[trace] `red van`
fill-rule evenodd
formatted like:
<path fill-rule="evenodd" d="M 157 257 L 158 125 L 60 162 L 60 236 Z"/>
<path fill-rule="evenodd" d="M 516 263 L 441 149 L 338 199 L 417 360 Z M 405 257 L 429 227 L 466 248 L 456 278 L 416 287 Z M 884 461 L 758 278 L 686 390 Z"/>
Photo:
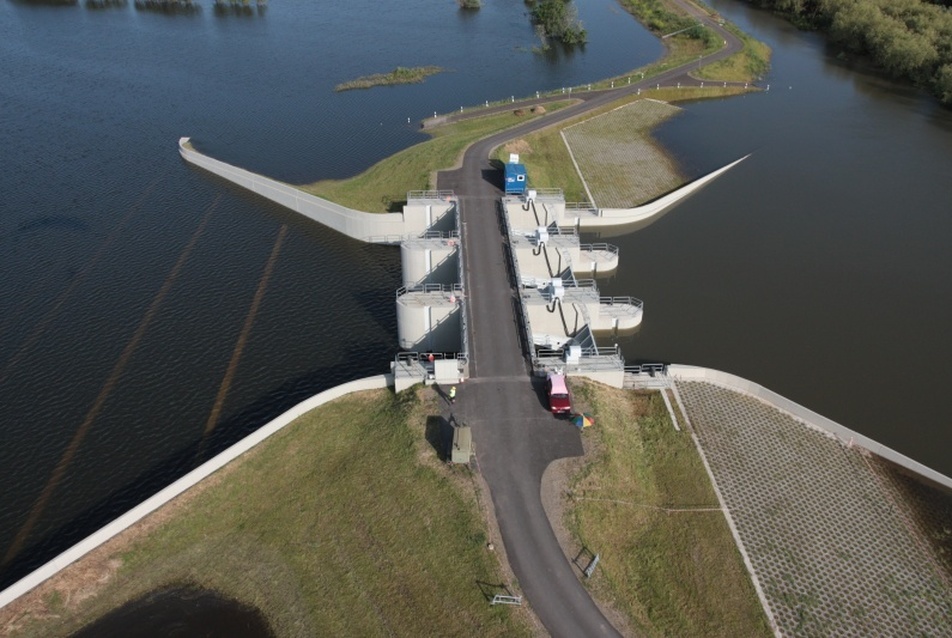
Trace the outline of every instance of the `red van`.
<path fill-rule="evenodd" d="M 564 374 L 550 373 L 547 378 L 546 387 L 550 409 L 553 414 L 567 414 L 571 412 L 571 401 Z"/>

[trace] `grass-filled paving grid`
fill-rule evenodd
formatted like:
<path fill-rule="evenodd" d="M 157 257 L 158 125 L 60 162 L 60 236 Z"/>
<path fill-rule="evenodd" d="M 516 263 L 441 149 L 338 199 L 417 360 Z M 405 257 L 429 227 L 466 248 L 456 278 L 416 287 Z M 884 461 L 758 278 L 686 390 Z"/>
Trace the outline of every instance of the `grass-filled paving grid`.
<path fill-rule="evenodd" d="M 734 521 L 782 636 L 952 636 L 952 592 L 930 545 L 909 520 L 894 491 L 874 461 L 867 458 L 859 448 L 851 448 L 756 399 L 701 382 L 678 382 L 678 387 L 722 495 Z"/>
<path fill-rule="evenodd" d="M 563 129 L 563 135 L 597 208 L 625 208 L 639 205 L 675 189 L 686 181 L 674 162 L 656 143 L 651 136 L 652 129 L 678 113 L 681 109 L 666 103 L 649 99 L 642 99 Z"/>

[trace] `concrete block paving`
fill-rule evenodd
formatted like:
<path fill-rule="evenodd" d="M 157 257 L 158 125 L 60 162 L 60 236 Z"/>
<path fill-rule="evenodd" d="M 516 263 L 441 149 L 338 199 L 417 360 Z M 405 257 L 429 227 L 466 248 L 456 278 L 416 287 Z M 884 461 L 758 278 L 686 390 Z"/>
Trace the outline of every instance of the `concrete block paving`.
<path fill-rule="evenodd" d="M 845 445 L 837 439 L 757 399 L 707 383 L 678 381 L 677 387 L 717 484 L 781 636 L 952 636 L 952 587 L 933 547 L 922 535 L 923 529 L 911 521 L 905 499 L 883 464 L 861 449 Z"/>

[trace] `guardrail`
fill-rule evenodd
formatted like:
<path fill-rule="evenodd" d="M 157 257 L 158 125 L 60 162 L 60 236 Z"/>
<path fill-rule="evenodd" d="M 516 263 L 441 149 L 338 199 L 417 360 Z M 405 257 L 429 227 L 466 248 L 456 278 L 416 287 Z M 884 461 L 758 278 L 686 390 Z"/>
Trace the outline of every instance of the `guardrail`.
<path fill-rule="evenodd" d="M 462 296 L 463 285 L 458 283 L 451 284 L 431 283 L 425 284 L 412 284 L 399 287 L 396 291 L 396 298 L 408 293 L 438 293 L 443 292 L 458 293 Z"/>
<path fill-rule="evenodd" d="M 460 285 L 460 293 L 461 297 L 465 296 L 465 270 L 462 239 L 463 227 L 461 219 L 461 206 L 458 201 L 455 207 L 456 211 L 455 220 L 456 227 L 454 232 L 456 237 L 460 239 L 459 255 L 457 261 L 458 271 L 457 278 Z M 464 306 L 461 310 L 460 316 L 461 336 L 461 351 L 467 361 L 468 359 L 468 302 L 464 302 Z"/>
<path fill-rule="evenodd" d="M 595 210 L 594 205 L 590 202 L 584 201 L 579 202 L 565 202 L 565 210 Z"/>
<path fill-rule="evenodd" d="M 581 244 L 579 247 L 581 251 L 587 251 L 591 252 L 596 251 L 602 251 L 609 252 L 614 255 L 618 255 L 620 250 L 617 245 L 601 242 L 588 244 Z"/>
<path fill-rule="evenodd" d="M 416 190 L 407 192 L 407 201 L 422 200 L 442 200 L 444 201 L 455 198 L 455 193 L 451 190 Z"/>
<path fill-rule="evenodd" d="M 667 375 L 667 364 L 661 363 L 644 363 L 646 364 L 628 365 L 624 368 L 625 373 L 637 375 L 646 374 L 650 376 L 661 375 Z"/>
<path fill-rule="evenodd" d="M 599 303 L 603 305 L 613 306 L 616 305 L 624 305 L 633 306 L 638 309 L 643 309 L 644 303 L 642 300 L 629 296 L 612 296 L 608 297 L 599 297 Z"/>

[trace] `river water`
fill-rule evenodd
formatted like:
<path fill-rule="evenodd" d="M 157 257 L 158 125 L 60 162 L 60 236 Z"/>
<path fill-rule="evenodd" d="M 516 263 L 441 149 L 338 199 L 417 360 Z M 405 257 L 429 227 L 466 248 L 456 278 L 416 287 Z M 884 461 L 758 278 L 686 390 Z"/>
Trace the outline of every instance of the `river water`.
<path fill-rule="evenodd" d="M 292 182 L 351 175 L 422 139 L 418 121 L 436 112 L 588 82 L 643 65 L 661 54 L 660 44 L 609 0 L 584 0 L 579 9 L 593 40 L 582 50 L 533 53 L 538 43 L 520 1 L 486 0 L 478 13 L 461 13 L 451 1 L 278 0 L 261 15 L 217 15 L 209 6 L 190 14 L 139 11 L 131 4 L 104 9 L 3 0 L 0 4 L 0 273 L 0 587 L 8 585 L 215 453 L 307 396 L 347 380 L 386 372 L 396 348 L 394 293 L 400 282 L 399 250 L 353 242 L 185 164 L 177 154 L 177 139 L 186 134 L 213 156 Z M 361 75 L 432 63 L 448 70 L 423 84 L 335 94 L 334 85 Z"/>
<path fill-rule="evenodd" d="M 610 0 L 579 1 L 591 41 L 582 51 L 539 53 L 521 1 L 486 0 L 477 14 L 458 12 L 452 2 L 275 1 L 263 15 L 169 14 L 136 11 L 131 4 L 103 10 L 6 2 L 0 3 L 0 194 L 0 586 L 5 586 L 294 403 L 336 383 L 386 371 L 397 342 L 393 296 L 400 283 L 399 250 L 353 242 L 189 167 L 178 158 L 175 140 L 186 134 L 213 156 L 292 182 L 350 175 L 421 139 L 417 122 L 430 114 L 624 73 L 659 56 L 662 47 Z M 661 360 L 709 366 L 750 378 L 948 474 L 950 431 L 943 401 L 952 346 L 945 332 L 952 319 L 951 259 L 945 245 L 951 234 L 952 117 L 928 97 L 836 60 L 818 36 L 797 32 L 769 15 L 728 0 L 717 0 L 716 8 L 775 49 L 769 93 L 689 105 L 658 134 L 692 176 L 748 153 L 751 158 L 649 227 L 612 238 L 622 249 L 622 269 L 602 284 L 603 294 L 633 294 L 647 301 L 642 331 L 620 342 L 628 360 Z M 429 63 L 449 69 L 423 84 L 335 94 L 333 85 L 360 75 Z"/>
<path fill-rule="evenodd" d="M 645 321 L 639 334 L 620 341 L 627 360 L 657 360 L 713 367 L 748 378 L 951 476 L 952 421 L 944 401 L 952 384 L 952 342 L 947 331 L 952 323 L 952 214 L 952 114 L 923 93 L 888 81 L 838 59 L 817 34 L 801 33 L 771 15 L 736 2 L 717 0 L 712 5 L 745 30 L 775 49 L 769 91 L 736 99 L 691 104 L 657 134 L 677 155 L 688 173 L 695 176 L 751 152 L 750 158 L 648 228 L 609 240 L 621 246 L 621 272 L 602 286 L 603 294 L 633 294 L 645 300 Z"/>

